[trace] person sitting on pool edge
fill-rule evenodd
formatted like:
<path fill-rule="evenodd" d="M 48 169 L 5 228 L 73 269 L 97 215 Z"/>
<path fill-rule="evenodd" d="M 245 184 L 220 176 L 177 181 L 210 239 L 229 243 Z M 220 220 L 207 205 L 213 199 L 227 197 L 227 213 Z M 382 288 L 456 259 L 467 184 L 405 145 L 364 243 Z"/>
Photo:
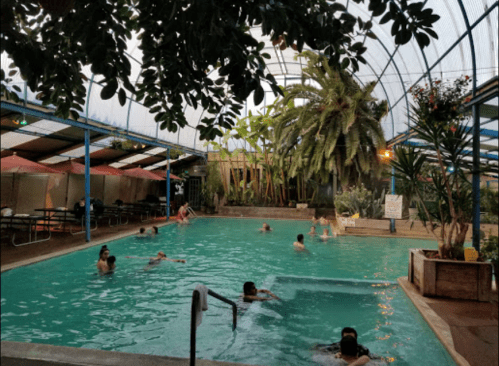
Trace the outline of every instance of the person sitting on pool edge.
<path fill-rule="evenodd" d="M 272 230 L 268 224 L 264 222 L 262 226 L 263 227 L 258 230 L 261 232 L 263 232 L 272 231 Z"/>
<path fill-rule="evenodd" d="M 109 270 L 109 266 L 108 265 L 107 260 L 109 256 L 109 250 L 107 247 L 107 245 L 103 245 L 99 253 L 99 259 L 96 265 L 99 272 L 105 272 Z"/>
<path fill-rule="evenodd" d="M 312 226 L 309 233 L 307 234 L 309 235 L 313 235 L 311 236 L 316 235 L 318 234 L 316 231 L 316 226 Z"/>
<path fill-rule="evenodd" d="M 318 350 L 322 352 L 334 353 L 336 358 L 341 358 L 342 353 L 341 352 L 341 342 L 335 342 L 331 344 L 319 344 L 314 346 L 313 349 Z M 363 356 L 367 356 L 371 359 L 375 358 L 379 358 L 379 356 L 376 356 L 370 353 L 369 349 L 364 346 L 360 344 L 357 344 L 357 353 L 359 357 Z M 341 332 L 341 337 L 342 339 L 348 336 L 354 337 L 357 341 L 357 332 L 354 328 L 350 327 L 344 327 Z"/>
<path fill-rule="evenodd" d="M 297 250 L 301 251 L 306 250 L 304 243 L 304 238 L 303 234 L 298 234 L 297 239 L 297 241 L 293 243 L 294 249 Z"/>
<path fill-rule="evenodd" d="M 243 299 L 245 302 L 260 301 L 265 301 L 274 300 L 272 299 L 280 300 L 280 298 L 278 297 L 270 291 L 265 289 L 257 289 L 254 283 L 255 282 L 245 282 L 243 286 Z M 272 296 L 270 297 L 260 297 L 256 295 L 259 293 L 263 293 Z"/>

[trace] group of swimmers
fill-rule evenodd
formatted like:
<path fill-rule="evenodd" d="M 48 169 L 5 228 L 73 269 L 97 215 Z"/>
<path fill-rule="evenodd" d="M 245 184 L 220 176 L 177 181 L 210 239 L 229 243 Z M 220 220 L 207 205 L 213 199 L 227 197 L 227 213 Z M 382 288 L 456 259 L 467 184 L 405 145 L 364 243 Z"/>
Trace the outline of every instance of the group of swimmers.
<path fill-rule="evenodd" d="M 116 256 L 109 256 L 110 252 L 106 245 L 103 245 L 99 253 L 99 259 L 96 266 L 100 274 L 109 274 L 113 272 L 116 267 Z M 144 269 L 148 269 L 159 264 L 163 261 L 186 263 L 186 259 L 174 259 L 168 258 L 164 252 L 160 250 L 156 257 L 143 257 L 125 256 L 125 258 L 149 259 L 148 266 Z M 145 227 L 140 229 L 139 237 L 144 237 L 148 235 L 158 235 L 158 228 L 154 226 L 146 233 Z"/>
<path fill-rule="evenodd" d="M 374 358 L 380 358 L 379 356 L 371 354 L 367 348 L 357 343 L 357 333 L 355 329 L 350 327 L 345 327 L 341 333 L 341 341 L 330 344 L 321 344 L 313 346 L 313 349 L 329 357 L 330 355 L 337 359 L 341 359 L 347 362 L 349 366 L 357 366 L 364 365 Z M 281 300 L 277 295 L 266 289 L 257 289 L 254 282 L 245 282 L 243 286 L 243 293 L 240 298 L 245 302 L 262 301 Z"/>
<path fill-rule="evenodd" d="M 158 234 L 159 232 L 158 227 L 154 226 L 151 227 L 151 228 L 147 230 L 143 227 L 142 226 L 139 230 L 139 232 L 137 235 L 137 237 L 152 237 Z"/>

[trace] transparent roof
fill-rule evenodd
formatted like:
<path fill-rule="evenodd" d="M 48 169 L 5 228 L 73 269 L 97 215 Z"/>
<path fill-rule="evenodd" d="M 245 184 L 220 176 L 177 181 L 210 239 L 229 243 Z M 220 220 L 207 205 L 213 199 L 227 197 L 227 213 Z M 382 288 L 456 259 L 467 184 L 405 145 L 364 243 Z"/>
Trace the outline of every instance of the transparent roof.
<path fill-rule="evenodd" d="M 388 100 L 390 112 L 382 123 L 387 140 L 407 130 L 409 121 L 407 111 L 412 99 L 407 90 L 415 83 L 425 83 L 432 79 L 453 79 L 463 75 L 476 76 L 476 86 L 498 76 L 498 0 L 427 0 L 425 6 L 434 9 L 435 13 L 441 16 L 434 29 L 439 36 L 438 40 L 432 39 L 432 43 L 425 50 L 421 50 L 414 39 L 402 46 L 395 45 L 391 32 L 391 22 L 381 25 L 377 23 L 381 18 L 371 19 L 367 9 L 369 1 L 358 4 L 349 0 L 341 0 L 350 13 L 366 21 L 373 20 L 373 29 L 378 39 L 359 38 L 368 48 L 365 57 L 367 64 L 360 64 L 360 69 L 354 76 L 361 84 L 374 80 L 379 81 L 374 91 L 375 97 Z M 205 114 L 201 107 L 196 110 L 186 104 L 185 112 L 189 125 L 175 133 L 160 129 L 154 118 L 142 104 L 134 101 L 134 96 L 127 91 L 128 102 L 123 107 L 119 104 L 117 95 L 112 99 L 104 101 L 100 99 L 101 86 L 98 82 L 100 78 L 92 75 L 88 66 L 83 70 L 89 80 L 86 84 L 88 96 L 84 117 L 127 131 L 200 151 L 206 152 L 210 147 L 200 140 L 196 128 Z M 255 27 L 249 31 L 257 40 L 265 42 L 265 51 L 272 56 L 267 62 L 267 71 L 275 76 L 279 84 L 284 85 L 298 82 L 304 61 L 296 57 L 296 51 L 289 47 L 283 51 L 273 46 L 268 37 L 263 37 L 259 28 Z M 142 55 L 136 39 L 132 39 L 127 46 L 132 69 L 131 81 L 139 80 Z M 248 99 L 242 117 L 250 111 L 257 112 L 276 99 L 268 86 L 263 104 L 254 107 L 252 94 Z M 497 99 L 490 103 L 495 110 L 495 118 L 483 127 L 497 131 Z M 26 89 L 26 98 L 29 103 L 40 104 L 31 90 Z M 8 73 L 9 60 L 4 53 L 0 65 Z M 24 83 L 18 73 L 12 81 L 24 90 Z M 218 78 L 216 70 L 211 73 L 214 79 Z M 470 44 L 470 34 L 474 42 L 474 48 Z M 497 146 L 497 139 L 491 144 Z M 18 93 L 22 99 L 24 93 Z"/>

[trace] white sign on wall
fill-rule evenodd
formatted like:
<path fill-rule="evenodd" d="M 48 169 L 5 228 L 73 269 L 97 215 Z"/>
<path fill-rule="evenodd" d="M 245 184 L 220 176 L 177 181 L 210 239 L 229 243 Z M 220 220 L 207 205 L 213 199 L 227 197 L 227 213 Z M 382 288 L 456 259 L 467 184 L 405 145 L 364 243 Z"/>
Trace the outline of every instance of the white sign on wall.
<path fill-rule="evenodd" d="M 346 217 L 340 217 L 338 218 L 340 222 L 343 227 L 355 227 L 355 220 L 354 218 Z"/>
<path fill-rule="evenodd" d="M 402 218 L 402 214 L 403 196 L 401 195 L 386 195 L 385 206 L 385 216 L 386 218 L 395 219 L 400 219 Z"/>

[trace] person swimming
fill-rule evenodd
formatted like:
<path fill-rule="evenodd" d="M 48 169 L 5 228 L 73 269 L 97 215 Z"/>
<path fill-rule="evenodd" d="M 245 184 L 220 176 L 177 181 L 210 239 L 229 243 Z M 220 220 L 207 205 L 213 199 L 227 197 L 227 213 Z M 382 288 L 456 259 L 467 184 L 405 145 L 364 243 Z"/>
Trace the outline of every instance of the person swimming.
<path fill-rule="evenodd" d="M 312 220 L 313 225 L 316 225 L 317 224 L 319 220 L 314 216 L 313 215 Z"/>
<path fill-rule="evenodd" d="M 139 233 L 137 235 L 138 238 L 143 238 L 148 236 L 146 232 L 146 229 L 143 227 L 142 226 L 139 230 Z"/>
<path fill-rule="evenodd" d="M 322 216 L 319 220 L 320 225 L 325 226 L 326 224 L 327 226 L 329 222 L 328 221 L 326 217 Z"/>
<path fill-rule="evenodd" d="M 107 258 L 108 272 L 113 271 L 116 267 L 116 263 L 115 265 L 116 259 L 116 257 L 114 256 L 110 256 Z"/>
<path fill-rule="evenodd" d="M 295 250 L 302 251 L 306 250 L 304 243 L 304 238 L 303 234 L 298 234 L 297 239 L 297 241 L 293 243 L 293 244 Z"/>
<path fill-rule="evenodd" d="M 308 234 L 308 235 L 312 235 L 313 236 L 319 234 L 316 231 L 316 226 L 312 226 L 309 233 Z"/>
<path fill-rule="evenodd" d="M 243 301 L 247 302 L 258 301 L 265 301 L 274 300 L 272 299 L 280 300 L 280 298 L 278 297 L 270 291 L 265 289 L 257 289 L 254 283 L 255 282 L 245 282 L 243 286 Z M 263 293 L 268 295 L 271 297 L 260 297 L 256 295 L 259 293 Z"/>
<path fill-rule="evenodd" d="M 268 224 L 264 222 L 262 226 L 263 227 L 258 230 L 261 232 L 263 232 L 272 231 L 272 230 Z"/>
<path fill-rule="evenodd" d="M 186 263 L 186 259 L 174 259 L 168 258 L 164 252 L 160 251 L 156 257 L 143 257 L 127 256 L 124 258 L 144 259 L 149 259 L 149 265 L 156 265 L 160 263 L 164 260 L 172 262 L 175 262 Z"/>
<path fill-rule="evenodd" d="M 326 240 L 331 238 L 334 237 L 329 235 L 329 230 L 324 228 L 323 233 L 320 237 L 321 239 Z"/>
<path fill-rule="evenodd" d="M 107 272 L 109 269 L 108 262 L 107 262 L 109 255 L 109 250 L 107 247 L 107 245 L 103 245 L 99 253 L 99 259 L 96 265 L 97 269 L 101 272 Z"/>

